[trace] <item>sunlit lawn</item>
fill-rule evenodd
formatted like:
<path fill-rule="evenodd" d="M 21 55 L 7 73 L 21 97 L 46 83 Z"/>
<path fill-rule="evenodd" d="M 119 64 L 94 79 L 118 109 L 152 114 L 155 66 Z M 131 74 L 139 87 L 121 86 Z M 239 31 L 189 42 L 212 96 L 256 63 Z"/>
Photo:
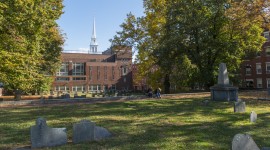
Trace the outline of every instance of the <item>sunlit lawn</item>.
<path fill-rule="evenodd" d="M 30 126 L 34 125 L 36 120 L 39 116 L 44 117 L 47 121 L 48 126 L 53 127 L 66 127 L 68 131 L 68 138 L 69 142 L 67 145 L 51 148 L 52 149 L 83 149 L 87 150 L 92 149 L 170 149 L 193 150 L 212 149 L 216 150 L 225 149 L 230 149 L 233 136 L 238 133 L 247 133 L 251 135 L 260 148 L 270 146 L 270 102 L 253 100 L 246 101 L 246 113 L 233 113 L 233 103 L 225 102 L 211 102 L 207 107 L 202 104 L 203 98 L 186 98 L 184 99 L 167 99 L 155 100 L 157 99 L 120 102 L 90 104 L 75 104 L 62 106 L 40 107 L 1 108 L 0 113 L 0 149 L 11 149 L 21 147 L 30 147 Z M 80 144 L 72 144 L 72 128 L 73 124 L 83 119 L 87 119 L 93 121 L 99 126 L 105 127 L 114 135 L 111 138 L 96 142 L 88 142 Z M 249 115 L 251 111 L 255 111 L 258 115 L 258 119 L 256 123 L 249 123 Z"/>

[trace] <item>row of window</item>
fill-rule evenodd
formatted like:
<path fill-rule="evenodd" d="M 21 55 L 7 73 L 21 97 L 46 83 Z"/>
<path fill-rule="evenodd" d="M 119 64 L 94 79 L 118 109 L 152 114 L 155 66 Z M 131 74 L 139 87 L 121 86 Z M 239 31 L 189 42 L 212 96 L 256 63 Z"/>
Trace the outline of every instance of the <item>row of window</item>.
<path fill-rule="evenodd" d="M 246 65 L 245 67 L 245 71 L 246 75 L 251 75 L 252 73 L 252 66 L 250 65 Z M 256 74 L 262 74 L 262 67 L 261 63 L 256 63 Z M 266 68 L 266 74 L 270 74 L 270 62 L 266 62 L 265 65 L 266 65 L 265 70 Z"/>
<path fill-rule="evenodd" d="M 85 75 L 85 64 L 83 63 L 73 63 L 72 66 L 72 75 Z M 62 63 L 61 67 L 57 73 L 56 72 L 56 76 L 68 76 L 69 66 L 68 68 L 69 64 L 67 63 Z M 123 75 L 123 76 L 127 74 L 128 72 L 128 68 L 127 66 L 123 66 L 118 69 L 122 70 L 119 72 L 119 76 Z M 93 67 L 94 66 L 90 66 L 89 69 L 90 73 L 89 71 L 90 80 L 92 79 Z M 96 66 L 97 68 L 97 79 L 100 79 L 100 66 Z M 107 66 L 105 66 L 104 69 L 104 78 L 107 79 Z M 112 67 L 112 77 L 114 80 L 115 72 L 115 67 Z"/>
<path fill-rule="evenodd" d="M 99 85 L 91 85 L 87 86 L 83 85 L 79 86 L 72 86 L 72 89 L 70 90 L 74 91 L 83 92 L 81 91 L 86 91 L 86 88 L 88 89 L 87 91 L 96 92 L 94 91 L 109 90 L 116 90 L 116 85 L 112 84 L 114 85 L 111 85 L 111 87 L 108 87 L 108 85 L 104 85 L 102 86 L 98 84 Z M 70 91 L 69 87 L 67 86 L 56 86 L 55 89 L 55 91 Z"/>
<path fill-rule="evenodd" d="M 252 79 L 247 79 L 245 80 L 246 84 L 246 87 L 251 87 L 251 88 L 255 87 L 254 82 L 254 80 Z M 262 88 L 263 81 L 262 78 L 257 78 L 256 81 L 256 88 Z M 270 88 L 270 78 L 267 78 L 265 82 L 267 83 L 267 88 Z"/>

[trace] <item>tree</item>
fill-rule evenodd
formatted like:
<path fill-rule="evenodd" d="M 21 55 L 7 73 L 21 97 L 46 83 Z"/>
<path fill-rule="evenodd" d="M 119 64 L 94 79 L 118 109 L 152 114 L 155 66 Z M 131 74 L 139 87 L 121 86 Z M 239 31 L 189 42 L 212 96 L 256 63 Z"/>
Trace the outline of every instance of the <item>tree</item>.
<path fill-rule="evenodd" d="M 62 36 L 55 21 L 59 18 L 62 13 L 62 0 L 28 0 L 26 1 L 18 0 L 8 1 L 0 2 L 1 12 L 0 10 L 0 58 L 1 62 L 0 67 L 0 81 L 4 83 L 5 89 L 20 91 L 30 91 L 39 87 L 45 87 L 45 84 L 49 84 L 47 75 L 53 72 L 56 68 L 55 66 L 59 65 L 60 61 L 61 47 L 64 41 Z"/>
<path fill-rule="evenodd" d="M 168 52 L 178 54 L 172 57 L 176 58 L 180 55 L 186 55 L 193 65 L 194 64 L 198 69 L 197 82 L 203 84 L 207 88 L 215 84 L 217 67 L 220 62 L 224 62 L 229 64 L 228 67 L 230 71 L 235 71 L 239 66 L 245 54 L 251 52 L 259 51 L 264 41 L 263 37 L 261 36 L 263 23 L 261 18 L 256 14 L 255 10 L 248 8 L 252 5 L 262 9 L 262 5 L 258 6 L 260 2 L 243 1 L 239 2 L 223 0 L 218 1 L 182 0 L 168 0 L 167 3 L 166 24 L 164 28 L 166 31 L 163 38 L 168 40 L 159 41 L 161 42 L 160 48 L 164 55 L 164 56 L 168 55 Z M 162 47 L 173 46 L 169 50 Z"/>

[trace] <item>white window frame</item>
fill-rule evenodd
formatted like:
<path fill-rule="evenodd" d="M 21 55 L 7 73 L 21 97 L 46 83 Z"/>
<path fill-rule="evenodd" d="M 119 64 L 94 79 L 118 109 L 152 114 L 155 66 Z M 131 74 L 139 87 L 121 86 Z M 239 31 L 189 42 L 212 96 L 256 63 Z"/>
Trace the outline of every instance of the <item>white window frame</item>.
<path fill-rule="evenodd" d="M 265 79 L 267 80 L 267 88 L 270 88 L 270 78 Z"/>
<path fill-rule="evenodd" d="M 270 74 L 270 62 L 266 62 L 265 65 L 266 63 L 266 74 Z M 267 68 L 269 65 L 269 71 Z"/>
<path fill-rule="evenodd" d="M 252 70 L 251 72 L 251 66 L 249 67 L 246 66 L 245 69 L 245 74 L 247 75 L 251 75 Z"/>
<path fill-rule="evenodd" d="M 72 86 L 72 91 L 76 91 L 77 93 L 78 89 L 78 88 L 82 90 L 79 90 L 79 92 L 85 91 L 85 86 L 81 85 L 77 85 L 79 86 Z"/>
<path fill-rule="evenodd" d="M 72 71 L 72 75 L 76 75 L 74 76 L 79 75 L 85 75 L 84 71 L 85 73 L 85 64 L 83 63 L 73 63 L 72 66 L 73 70 Z"/>
<path fill-rule="evenodd" d="M 270 46 L 267 46 L 265 49 L 265 54 L 268 56 L 270 56 Z"/>
<path fill-rule="evenodd" d="M 257 86 L 256 84 L 257 88 L 262 88 L 262 78 L 257 78 L 256 80 L 257 84 L 256 82 Z"/>
<path fill-rule="evenodd" d="M 256 73 L 258 74 L 262 74 L 262 70 L 261 63 L 256 63 Z"/>
<path fill-rule="evenodd" d="M 62 63 L 60 68 L 59 69 L 56 74 L 56 76 L 68 76 L 68 71 L 69 63 L 65 62 L 63 63 Z"/>

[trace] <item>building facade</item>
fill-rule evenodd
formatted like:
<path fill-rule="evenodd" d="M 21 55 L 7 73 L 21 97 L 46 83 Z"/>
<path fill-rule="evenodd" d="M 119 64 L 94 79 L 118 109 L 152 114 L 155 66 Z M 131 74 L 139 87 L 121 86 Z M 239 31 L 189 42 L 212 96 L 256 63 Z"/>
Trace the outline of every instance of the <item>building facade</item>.
<path fill-rule="evenodd" d="M 250 89 L 254 88 L 263 89 L 270 88 L 270 38 L 269 31 L 265 31 L 263 34 L 263 36 L 268 40 L 263 44 L 261 52 L 257 54 L 258 55 L 254 58 L 253 59 L 244 61 L 241 66 L 241 78 L 242 82 L 241 86 L 244 88 L 250 88 Z"/>
<path fill-rule="evenodd" d="M 112 50 L 112 53 L 110 55 L 106 54 L 92 54 L 70 53 L 62 53 L 62 63 L 61 67 L 58 71 L 54 77 L 54 81 L 51 88 L 55 91 L 70 91 L 74 92 L 76 91 L 97 92 L 101 92 L 107 90 L 129 91 L 133 89 L 132 80 L 132 53 L 131 48 L 124 48 L 122 49 Z"/>

